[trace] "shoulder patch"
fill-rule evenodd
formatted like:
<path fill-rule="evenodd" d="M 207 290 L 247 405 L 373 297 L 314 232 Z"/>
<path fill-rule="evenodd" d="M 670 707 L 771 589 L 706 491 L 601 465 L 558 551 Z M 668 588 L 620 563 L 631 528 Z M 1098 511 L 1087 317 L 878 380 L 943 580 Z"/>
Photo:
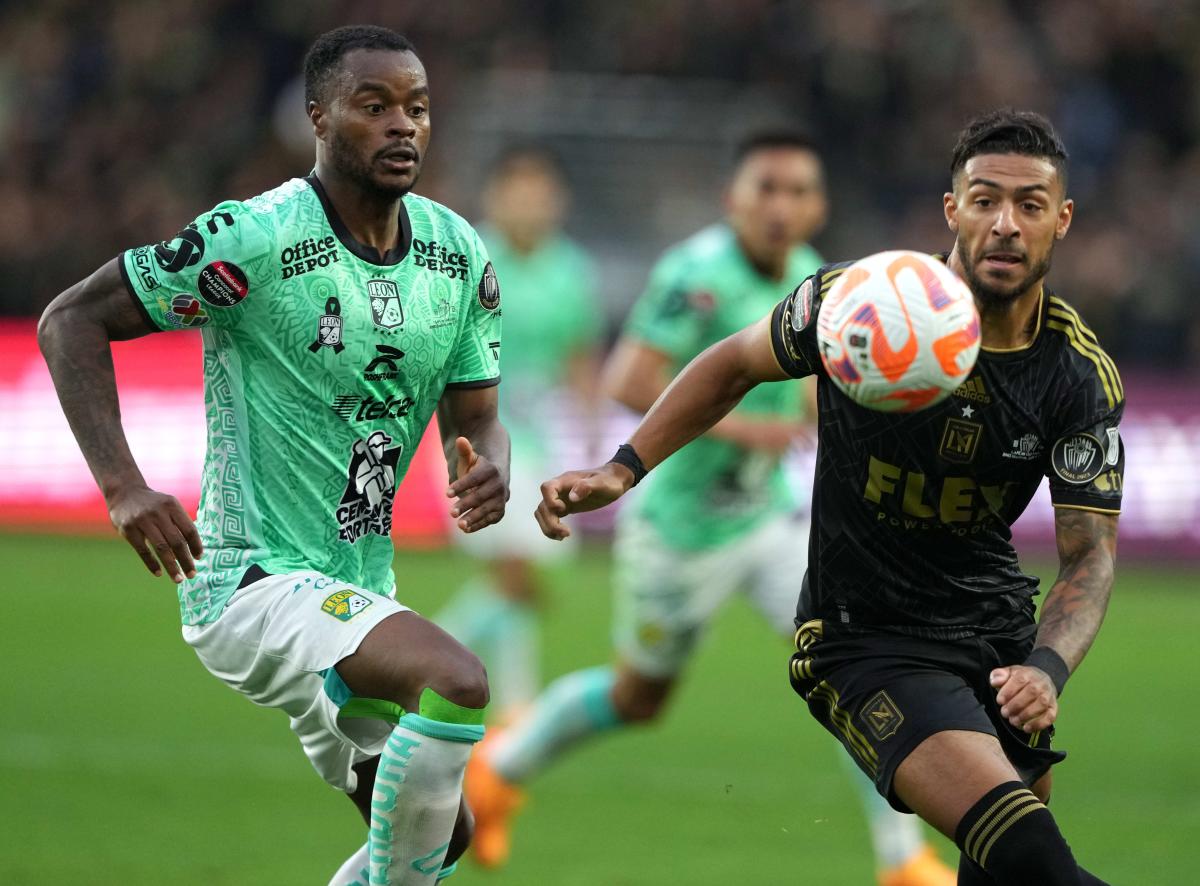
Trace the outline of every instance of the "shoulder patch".
<path fill-rule="evenodd" d="M 813 293 L 814 289 L 813 278 L 809 277 L 792 294 L 789 307 L 789 320 L 791 328 L 797 333 L 803 331 L 813 319 Z"/>
<path fill-rule="evenodd" d="M 485 310 L 492 311 L 496 310 L 500 304 L 500 290 L 498 280 L 490 260 L 485 266 L 478 288 L 478 299 L 480 304 Z"/>
<path fill-rule="evenodd" d="M 1051 455 L 1051 463 L 1056 474 L 1063 480 L 1070 484 L 1081 485 L 1092 481 L 1100 474 L 1105 465 L 1106 455 L 1100 440 L 1088 433 L 1077 433 L 1061 439 L 1055 443 Z"/>
<path fill-rule="evenodd" d="M 216 261 L 207 265 L 198 275 L 197 284 L 198 293 L 205 302 L 216 307 L 232 307 L 240 302 L 249 292 L 247 276 L 239 266 L 231 262 Z"/>

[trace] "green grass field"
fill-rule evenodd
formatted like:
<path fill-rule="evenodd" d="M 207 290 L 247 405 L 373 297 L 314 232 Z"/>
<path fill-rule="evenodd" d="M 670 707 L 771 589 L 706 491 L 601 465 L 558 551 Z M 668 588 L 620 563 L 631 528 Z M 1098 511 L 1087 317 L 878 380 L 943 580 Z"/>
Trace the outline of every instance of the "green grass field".
<path fill-rule="evenodd" d="M 153 581 L 119 540 L 0 535 L 0 560 L 4 565 L 0 753 L 0 884 L 163 884 L 186 886 L 314 884 L 320 886 L 365 836 L 350 803 L 323 785 L 305 760 L 282 714 L 256 708 L 209 676 L 180 638 L 174 591 L 165 579 Z M 863 886 L 873 882 L 864 829 L 835 746 L 789 691 L 785 674 L 786 650 L 743 604 L 735 602 L 720 617 L 664 724 L 590 745 L 538 779 L 517 829 L 513 863 L 497 875 L 462 866 L 458 886 L 530 884 L 805 884 Z M 1072 757 L 1057 770 L 1054 810 L 1083 864 L 1113 884 L 1192 884 L 1200 882 L 1200 770 L 1195 751 L 1200 724 L 1196 655 L 1200 626 L 1200 584 L 1195 573 L 1129 568 L 1123 569 L 1107 624 L 1083 671 L 1069 687 L 1058 737 Z M 602 551 L 594 551 L 562 572 L 546 618 L 545 658 L 548 676 L 608 658 L 607 564 Z M 431 613 L 470 567 L 448 553 L 401 553 L 396 569 L 404 601 Z M 938 848 L 950 857 L 954 847 L 937 837 Z"/>

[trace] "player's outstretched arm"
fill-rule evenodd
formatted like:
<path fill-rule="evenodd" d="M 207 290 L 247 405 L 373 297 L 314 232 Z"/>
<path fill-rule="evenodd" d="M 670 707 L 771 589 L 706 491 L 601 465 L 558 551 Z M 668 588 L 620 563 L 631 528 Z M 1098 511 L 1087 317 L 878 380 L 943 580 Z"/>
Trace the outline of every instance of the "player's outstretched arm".
<path fill-rule="evenodd" d="M 750 389 L 762 382 L 788 379 L 773 355 L 769 316 L 708 348 L 686 366 L 651 407 L 631 437 L 628 444 L 646 471 L 653 468 L 687 443 L 709 430 L 735 407 Z M 567 472 L 542 484 L 542 501 L 535 514 L 543 533 L 551 539 L 565 539 L 570 533 L 561 520 L 568 514 L 597 509 L 611 503 L 630 489 L 637 479 L 629 466 L 611 461 L 593 470 Z"/>
<path fill-rule="evenodd" d="M 1056 720 L 1058 697 L 1067 678 L 1080 664 L 1097 635 L 1106 612 L 1114 579 L 1118 516 L 1114 514 L 1060 507 L 1055 509 L 1055 523 L 1060 569 L 1057 579 L 1042 605 L 1034 651 L 1024 665 L 997 669 L 991 676 L 992 687 L 997 688 L 1002 713 L 1012 723 L 1028 732 L 1044 729 Z"/>
<path fill-rule="evenodd" d="M 162 573 L 159 562 L 176 583 L 195 575 L 194 557 L 199 557 L 203 550 L 197 530 L 177 499 L 149 489 L 132 456 L 121 423 L 110 342 L 140 337 L 153 331 L 135 305 L 113 260 L 79 283 L 60 294 L 45 310 L 38 325 L 38 340 L 67 420 L 108 506 L 111 521 L 155 576 Z"/>
<path fill-rule="evenodd" d="M 438 421 L 451 482 L 447 489 L 447 496 L 454 499 L 450 512 L 462 532 L 470 533 L 499 521 L 504 515 L 509 489 L 510 442 L 508 434 L 498 418 L 498 385 L 484 388 L 446 388 L 438 406 Z"/>

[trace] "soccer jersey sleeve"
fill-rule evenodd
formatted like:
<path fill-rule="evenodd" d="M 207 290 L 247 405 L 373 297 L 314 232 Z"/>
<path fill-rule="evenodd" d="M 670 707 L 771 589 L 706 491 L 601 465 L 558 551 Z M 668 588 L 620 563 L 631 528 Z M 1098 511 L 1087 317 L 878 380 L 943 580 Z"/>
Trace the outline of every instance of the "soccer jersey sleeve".
<path fill-rule="evenodd" d="M 816 319 L 820 304 L 821 276 L 819 272 L 805 280 L 776 306 L 771 316 L 771 342 L 775 357 L 781 368 L 792 378 L 801 378 L 815 374 L 822 369 L 816 337 Z"/>
<path fill-rule="evenodd" d="M 651 273 L 646 289 L 635 305 L 626 324 L 625 333 L 667 354 L 675 361 L 681 363 L 691 359 L 702 348 L 705 330 L 715 308 L 713 295 L 702 288 L 692 285 L 680 263 L 669 255 L 659 261 Z"/>
<path fill-rule="evenodd" d="M 1066 410 L 1068 416 L 1072 413 L 1081 417 L 1074 421 L 1068 421 L 1051 448 L 1047 473 L 1052 502 L 1057 507 L 1071 507 L 1115 513 L 1120 511 L 1123 488 L 1124 450 L 1118 427 L 1123 411 L 1124 402 L 1118 399 L 1110 409 L 1102 393 L 1103 409 L 1088 408 L 1095 399 L 1096 392 L 1088 390 L 1086 384 L 1078 390 L 1073 402 Z"/>
<path fill-rule="evenodd" d="M 271 266 L 271 239 L 268 229 L 244 203 L 224 202 L 190 223 L 171 240 L 127 250 L 118 257 L 118 264 L 128 290 L 147 321 L 157 330 L 196 328 L 209 324 L 228 327 L 236 324 L 244 308 L 243 301 L 266 282 Z"/>
<path fill-rule="evenodd" d="M 468 281 L 469 291 L 465 294 L 466 316 L 451 358 L 447 387 L 484 387 L 496 385 L 500 382 L 501 306 L 500 285 L 485 248 L 479 238 L 475 236 L 474 245 L 475 252 L 471 267 L 480 269 L 477 276 Z"/>

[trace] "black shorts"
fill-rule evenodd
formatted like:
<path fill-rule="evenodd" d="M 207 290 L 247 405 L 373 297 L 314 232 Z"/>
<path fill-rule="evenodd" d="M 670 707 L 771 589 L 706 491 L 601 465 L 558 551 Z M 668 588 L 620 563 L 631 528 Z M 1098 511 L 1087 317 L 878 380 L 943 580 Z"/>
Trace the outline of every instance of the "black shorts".
<path fill-rule="evenodd" d="M 1033 634 L 1020 640 L 1005 636 L 986 636 L 955 640 L 926 640 L 880 631 L 839 632 L 833 624 L 814 619 L 801 625 L 796 635 L 797 653 L 791 658 L 790 675 L 793 688 L 808 704 L 811 714 L 842 743 L 856 763 L 874 782 L 879 793 L 900 811 L 911 812 L 892 792 L 893 777 L 900 763 L 928 736 L 946 730 L 978 731 L 996 736 L 1023 782 L 1030 786 L 1067 754 L 1050 749 L 1053 727 L 1030 735 L 1011 725 L 1000 714 L 988 677 L 994 668 L 1023 662 L 1033 647 Z"/>

